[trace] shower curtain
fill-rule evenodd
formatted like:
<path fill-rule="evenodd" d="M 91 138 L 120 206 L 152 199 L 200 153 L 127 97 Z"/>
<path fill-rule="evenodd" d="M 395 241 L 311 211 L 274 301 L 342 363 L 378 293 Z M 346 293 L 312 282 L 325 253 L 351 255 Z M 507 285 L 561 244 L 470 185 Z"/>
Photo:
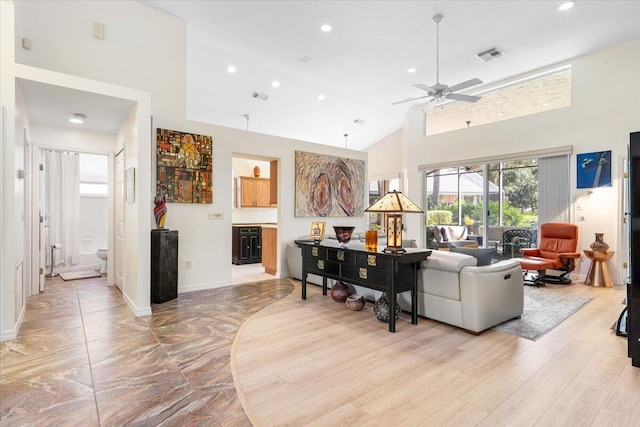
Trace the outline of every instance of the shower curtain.
<path fill-rule="evenodd" d="M 80 202 L 79 189 L 79 153 L 45 150 L 45 202 L 48 230 L 48 245 L 46 249 L 47 265 L 52 265 L 49 259 L 51 254 L 50 245 L 59 244 L 61 248 L 54 250 L 53 266 L 63 264 L 68 265 L 79 264 L 80 258 L 79 206 Z"/>

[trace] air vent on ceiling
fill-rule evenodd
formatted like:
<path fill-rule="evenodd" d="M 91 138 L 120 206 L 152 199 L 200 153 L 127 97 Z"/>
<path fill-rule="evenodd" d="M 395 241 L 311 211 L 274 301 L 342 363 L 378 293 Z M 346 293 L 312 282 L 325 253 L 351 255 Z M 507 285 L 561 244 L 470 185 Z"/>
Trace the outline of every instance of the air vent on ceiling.
<path fill-rule="evenodd" d="M 269 97 L 269 95 L 264 93 L 258 92 L 253 92 L 251 96 L 258 99 L 264 100 L 266 101 Z"/>
<path fill-rule="evenodd" d="M 495 47 L 479 53 L 476 56 L 486 62 L 501 56 L 504 55 L 504 51 L 502 50 L 498 47 Z"/>

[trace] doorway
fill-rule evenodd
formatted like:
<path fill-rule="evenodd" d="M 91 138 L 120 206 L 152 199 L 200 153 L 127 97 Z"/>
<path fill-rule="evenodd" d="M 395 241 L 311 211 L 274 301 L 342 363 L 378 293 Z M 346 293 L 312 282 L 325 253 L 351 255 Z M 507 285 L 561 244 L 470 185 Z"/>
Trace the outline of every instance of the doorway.
<path fill-rule="evenodd" d="M 232 157 L 232 181 L 233 185 L 232 228 L 232 283 L 236 284 L 271 279 L 278 275 L 278 260 L 279 256 L 278 233 L 278 219 L 279 215 L 278 198 L 278 165 L 279 159 L 240 153 L 234 153 Z"/>

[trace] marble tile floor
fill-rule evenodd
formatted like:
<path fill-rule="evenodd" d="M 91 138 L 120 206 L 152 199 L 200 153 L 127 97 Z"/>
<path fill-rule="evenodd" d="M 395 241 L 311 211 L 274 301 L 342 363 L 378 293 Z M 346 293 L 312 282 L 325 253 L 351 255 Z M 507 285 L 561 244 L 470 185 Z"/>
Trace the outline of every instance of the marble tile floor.
<path fill-rule="evenodd" d="M 239 284 L 254 282 L 265 280 L 274 279 L 274 275 L 265 272 L 265 268 L 259 263 L 252 263 L 254 264 L 232 265 L 232 282 L 234 285 Z"/>
<path fill-rule="evenodd" d="M 0 343 L 0 426 L 245 426 L 250 424 L 237 397 L 229 364 L 232 341 L 243 322 L 261 309 L 290 294 L 296 286 L 288 280 L 270 280 L 217 289 L 180 294 L 178 299 L 152 306 L 152 316 L 134 317 L 117 288 L 107 286 L 105 277 L 65 282 L 58 278 L 48 279 L 44 293 L 29 297 L 23 322 L 16 340 Z"/>

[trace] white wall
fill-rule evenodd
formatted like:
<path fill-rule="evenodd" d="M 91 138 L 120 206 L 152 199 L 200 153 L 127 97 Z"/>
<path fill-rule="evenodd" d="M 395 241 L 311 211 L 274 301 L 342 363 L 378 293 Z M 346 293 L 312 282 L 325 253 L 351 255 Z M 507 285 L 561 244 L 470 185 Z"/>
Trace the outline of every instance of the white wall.
<path fill-rule="evenodd" d="M 29 38 L 32 42 L 32 50 L 16 49 L 15 61 L 19 63 L 153 93 L 154 98 L 152 114 L 165 116 L 184 115 L 186 100 L 186 23 L 173 16 L 133 1 L 75 1 L 66 3 L 57 1 L 40 0 L 15 2 L 16 18 L 16 39 Z M 93 22 L 104 23 L 105 40 L 93 39 Z"/>
<path fill-rule="evenodd" d="M 448 161 L 469 159 L 567 145 L 573 145 L 570 174 L 572 197 L 577 196 L 575 154 L 596 151 L 612 150 L 612 187 L 595 189 L 589 200 L 581 199 L 585 221 L 577 222 L 581 233 L 577 250 L 588 249 L 595 232 L 603 232 L 612 250 L 617 252 L 610 265 L 616 283 L 622 283 L 622 259 L 618 254 L 622 252 L 620 234 L 621 211 L 620 206 L 620 159 L 625 155 L 630 133 L 640 129 L 640 55 L 640 41 L 635 41 L 569 61 L 572 65 L 572 107 L 426 137 L 422 136 L 422 106 L 412 108 L 406 118 L 403 128 L 403 145 L 408 149 L 402 163 L 407 167 L 410 186 L 408 194 L 415 201 L 422 200 L 421 174 L 417 170 L 419 165 Z M 386 139 L 370 149 L 370 176 L 387 171 L 379 168 L 379 157 L 395 148 L 394 141 Z M 418 215 L 407 216 L 411 237 L 422 240 L 421 219 Z M 584 277 L 590 263 L 584 260 L 576 273 Z"/>
<path fill-rule="evenodd" d="M 20 198 L 20 190 L 16 189 L 17 181 L 16 175 L 17 169 L 15 153 L 17 140 L 16 119 L 18 115 L 15 80 L 13 76 L 14 39 L 13 34 L 14 27 L 13 17 L 13 3 L 0 2 L 0 26 L 2 33 L 0 40 L 0 179 L 0 241 L 2 250 L 0 254 L 0 340 L 15 338 L 19 324 L 20 307 L 16 305 L 16 296 L 19 292 L 15 277 L 16 267 L 15 260 L 23 255 L 16 252 L 16 220 L 15 216 L 16 200 Z"/>

